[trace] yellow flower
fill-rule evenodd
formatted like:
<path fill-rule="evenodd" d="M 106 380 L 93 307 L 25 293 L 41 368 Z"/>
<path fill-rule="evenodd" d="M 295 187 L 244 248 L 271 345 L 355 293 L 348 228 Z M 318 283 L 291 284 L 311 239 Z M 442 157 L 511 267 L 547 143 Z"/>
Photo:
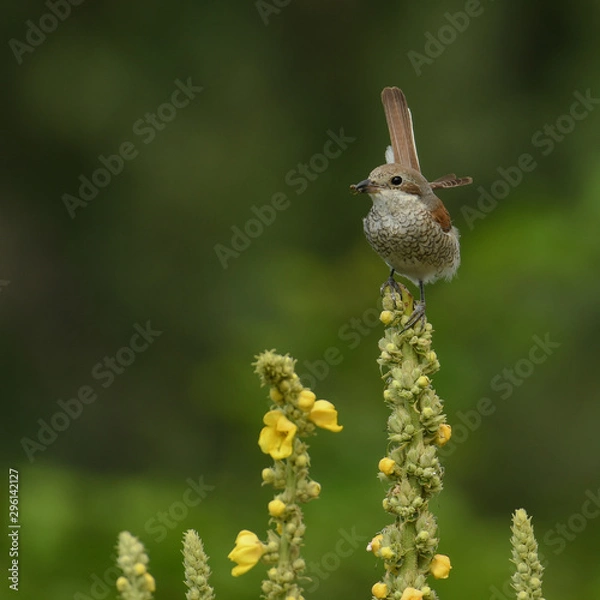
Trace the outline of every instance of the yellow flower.
<path fill-rule="evenodd" d="M 297 426 L 287 419 L 281 411 L 277 410 L 273 410 L 266 413 L 263 420 L 266 426 L 261 430 L 258 443 L 262 451 L 266 454 L 270 454 L 273 459 L 280 460 L 288 457 L 292 454 L 294 437 L 297 430 Z"/>
<path fill-rule="evenodd" d="M 450 440 L 451 436 L 452 429 L 450 425 L 446 424 L 441 424 L 438 429 L 435 441 L 438 446 L 443 446 Z"/>
<path fill-rule="evenodd" d="M 146 566 L 142 563 L 136 563 L 133 568 L 136 575 L 142 575 L 147 572 Z"/>
<path fill-rule="evenodd" d="M 269 514 L 273 517 L 279 517 L 285 512 L 286 506 L 284 502 L 278 499 L 273 499 L 275 500 L 270 501 L 268 505 L 268 510 Z"/>
<path fill-rule="evenodd" d="M 372 553 L 376 555 L 378 554 L 382 544 L 383 540 L 383 536 L 382 534 L 378 534 L 371 540 L 367 546 L 367 551 L 371 551 Z"/>
<path fill-rule="evenodd" d="M 305 389 L 299 394 L 298 401 L 298 407 L 306 412 L 311 411 L 316 401 L 316 396 L 311 390 Z"/>
<path fill-rule="evenodd" d="M 394 472 L 394 468 L 396 464 L 394 460 L 387 457 L 383 457 L 379 462 L 378 467 L 380 471 L 386 475 L 390 475 Z"/>
<path fill-rule="evenodd" d="M 378 582 L 373 585 L 371 590 L 374 597 L 380 599 L 380 600 L 386 597 L 388 593 L 388 586 L 384 583 Z"/>
<path fill-rule="evenodd" d="M 450 572 L 451 566 L 450 560 L 448 556 L 439 554 L 436 554 L 433 558 L 430 567 L 430 571 L 434 578 L 439 579 L 444 579 L 448 578 Z"/>
<path fill-rule="evenodd" d="M 423 592 L 411 587 L 406 587 L 401 597 L 401 600 L 422 600 L 423 596 Z"/>
<path fill-rule="evenodd" d="M 237 577 L 247 572 L 258 563 L 265 551 L 265 546 L 252 531 L 242 530 L 238 535 L 235 541 L 235 547 L 228 555 L 229 559 L 238 565 L 232 569 L 232 576 Z"/>
<path fill-rule="evenodd" d="M 337 411 L 332 403 L 325 400 L 319 400 L 315 402 L 308 418 L 316 425 L 321 428 L 329 430 L 333 432 L 340 432 L 344 427 L 337 424 Z"/>

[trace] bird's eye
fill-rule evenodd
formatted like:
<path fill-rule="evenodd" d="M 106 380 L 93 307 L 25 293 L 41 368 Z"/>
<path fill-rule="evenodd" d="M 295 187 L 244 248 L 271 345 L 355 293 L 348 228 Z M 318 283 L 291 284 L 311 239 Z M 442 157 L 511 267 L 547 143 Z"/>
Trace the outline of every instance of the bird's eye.
<path fill-rule="evenodd" d="M 401 176 L 395 176 L 391 178 L 391 184 L 397 186 L 401 184 L 403 180 Z"/>

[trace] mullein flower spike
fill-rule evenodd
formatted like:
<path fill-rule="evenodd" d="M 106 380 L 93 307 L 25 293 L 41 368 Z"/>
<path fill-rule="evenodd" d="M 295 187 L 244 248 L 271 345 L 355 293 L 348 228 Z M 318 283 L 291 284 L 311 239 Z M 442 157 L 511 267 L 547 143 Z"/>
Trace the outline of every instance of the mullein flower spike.
<path fill-rule="evenodd" d="M 156 588 L 155 581 L 151 574 L 147 572 L 147 567 L 149 560 L 142 543 L 133 535 L 126 531 L 120 533 L 117 547 L 118 551 L 117 563 L 123 572 L 123 575 L 117 579 L 116 584 L 117 590 L 120 594 L 123 600 L 152 600 L 152 595 Z"/>
<path fill-rule="evenodd" d="M 214 600 L 214 592 L 212 587 L 208 583 L 211 572 L 208 566 L 208 558 L 204 551 L 203 544 L 196 531 L 190 529 L 185 532 L 183 540 L 183 548 L 182 552 L 184 559 L 183 563 L 185 572 L 185 583 L 188 589 L 186 593 L 186 600 Z"/>
<path fill-rule="evenodd" d="M 389 484 L 383 507 L 395 520 L 368 544 L 372 552 L 382 560 L 385 572 L 380 584 L 385 584 L 387 591 L 386 597 L 404 600 L 434 600 L 438 596 L 426 585 L 427 577 L 446 578 L 450 570 L 449 558 L 435 553 L 438 544 L 436 519 L 429 510 L 429 500 L 441 491 L 443 470 L 437 457 L 437 448 L 449 440 L 451 432 L 443 412 L 442 403 L 432 387 L 431 377 L 439 368 L 437 357 L 431 346 L 432 326 L 427 323 L 418 323 L 408 329 L 404 329 L 413 309 L 412 298 L 404 288 L 401 298 L 388 292 L 383 300 L 383 310 L 379 318 L 385 327 L 383 338 L 378 342 L 381 353 L 378 361 L 385 384 L 383 397 L 391 412 L 388 421 L 388 454 L 379 461 L 379 478 Z M 373 588 L 373 597 L 378 598 L 381 593 L 382 587 Z"/>
<path fill-rule="evenodd" d="M 512 585 L 516 593 L 517 600 L 543 600 L 542 591 L 542 577 L 543 569 L 538 556 L 538 545 L 534 535 L 531 519 L 524 509 L 517 509 L 513 516 L 511 544 L 512 548 L 512 561 L 515 565 L 515 571 L 512 577 Z"/>
<path fill-rule="evenodd" d="M 295 361 L 291 357 L 277 354 L 273 351 L 267 351 L 258 356 L 254 365 L 263 385 L 269 385 L 269 397 L 272 403 L 263 420 L 265 427 L 261 430 L 258 443 L 262 451 L 274 459 L 274 466 L 263 469 L 261 474 L 263 483 L 271 485 L 279 492 L 268 505 L 268 511 L 273 528 L 267 532 L 267 542 L 262 542 L 254 533 L 244 530 L 238 536 L 235 547 L 228 557 L 238 564 L 231 572 L 235 576 L 243 574 L 261 561 L 271 566 L 267 571 L 268 578 L 262 584 L 263 595 L 268 600 L 301 600 L 303 596 L 299 582 L 307 566 L 300 554 L 305 530 L 300 504 L 320 497 L 321 485 L 309 478 L 308 469 L 310 462 L 308 447 L 304 439 L 315 434 L 316 426 L 338 433 L 343 427 L 337 423 L 337 411 L 333 404 L 325 400 L 317 400 L 313 392 L 302 385 L 294 370 Z"/>

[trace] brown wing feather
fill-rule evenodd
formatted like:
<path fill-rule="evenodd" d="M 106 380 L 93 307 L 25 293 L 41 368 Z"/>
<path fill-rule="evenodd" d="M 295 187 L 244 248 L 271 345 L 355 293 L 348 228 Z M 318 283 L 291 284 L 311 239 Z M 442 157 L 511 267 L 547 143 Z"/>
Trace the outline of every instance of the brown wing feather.
<path fill-rule="evenodd" d="M 432 218 L 439 223 L 443 231 L 446 232 L 450 231 L 452 226 L 451 223 L 451 219 L 449 214 L 442 202 L 438 199 L 439 203 L 435 209 L 431 211 Z"/>
<path fill-rule="evenodd" d="M 458 177 L 454 174 L 449 174 L 435 180 L 430 183 L 432 189 L 448 188 L 462 186 L 471 184 L 473 180 L 471 177 Z"/>
<path fill-rule="evenodd" d="M 396 87 L 385 87 L 381 95 L 390 136 L 395 162 L 414 169 L 420 172 L 420 168 L 415 144 L 411 114 L 405 97 L 402 91 Z"/>

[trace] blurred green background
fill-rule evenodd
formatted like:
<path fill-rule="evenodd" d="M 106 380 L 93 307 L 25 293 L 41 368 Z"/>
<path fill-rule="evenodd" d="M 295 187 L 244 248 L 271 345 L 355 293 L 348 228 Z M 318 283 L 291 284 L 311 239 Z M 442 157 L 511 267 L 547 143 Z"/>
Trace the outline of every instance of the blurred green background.
<path fill-rule="evenodd" d="M 600 463 L 598 382 L 600 163 L 600 84 L 597 27 L 600 8 L 584 1 L 415 3 L 302 1 L 160 3 L 131 1 L 55 5 L 54 28 L 50 3 L 26 1 L 5 6 L 2 21 L 5 129 L 0 234 L 4 433 L 0 442 L 5 465 L 20 471 L 20 597 L 52 600 L 113 598 L 113 553 L 118 531 L 128 529 L 146 542 L 159 598 L 183 598 L 180 542 L 182 531 L 193 526 L 205 540 L 219 597 L 253 598 L 260 594 L 261 567 L 233 580 L 227 555 L 240 528 L 265 531 L 270 490 L 260 486 L 260 470 L 270 463 L 255 444 L 268 400 L 250 366 L 255 354 L 268 347 L 293 354 L 306 383 L 338 407 L 343 433 L 322 432 L 312 442 L 312 474 L 323 486 L 322 499 L 307 506 L 307 557 L 313 598 L 368 597 L 383 568 L 363 546 L 388 520 L 380 505 L 385 490 L 375 476 L 383 452 L 386 415 L 377 365 L 379 290 L 388 270 L 363 238 L 362 223 L 370 199 L 351 196 L 348 189 L 382 161 L 388 134 L 378 94 L 386 84 L 402 87 L 411 105 L 422 168 L 430 179 L 449 172 L 473 176 L 475 185 L 440 193 L 462 235 L 462 265 L 454 281 L 428 287 L 428 317 L 435 327 L 434 345 L 443 367 L 434 382 L 455 428 L 455 441 L 445 452 L 445 490 L 432 507 L 441 528 L 440 552 L 450 555 L 454 567 L 450 579 L 433 584 L 442 598 L 503 598 L 508 574 L 510 512 L 521 506 L 530 511 L 547 565 L 545 597 L 600 597 L 598 562 Z M 65 425 L 55 414 L 82 389 L 98 397 Z M 143 353 L 121 350 L 146 322 L 161 333 Z M 350 140 L 335 159 L 315 158 L 340 131 Z M 535 335 L 554 344 L 538 363 L 528 361 Z M 83 177 L 98 182 L 95 198 L 75 205 Z M 53 419 L 63 431 L 37 448 L 39 428 Z M 336 555 L 336 545 L 346 535 L 357 541 L 349 556 Z M 115 356 L 129 365 L 108 376 L 104 360 Z M 475 416 L 483 397 L 490 399 L 494 414 Z M 531 156 L 529 171 L 512 169 L 525 153 Z M 205 490 L 199 505 L 190 491 L 190 480 Z M 115 173 L 101 173 L 103 159 Z"/>

